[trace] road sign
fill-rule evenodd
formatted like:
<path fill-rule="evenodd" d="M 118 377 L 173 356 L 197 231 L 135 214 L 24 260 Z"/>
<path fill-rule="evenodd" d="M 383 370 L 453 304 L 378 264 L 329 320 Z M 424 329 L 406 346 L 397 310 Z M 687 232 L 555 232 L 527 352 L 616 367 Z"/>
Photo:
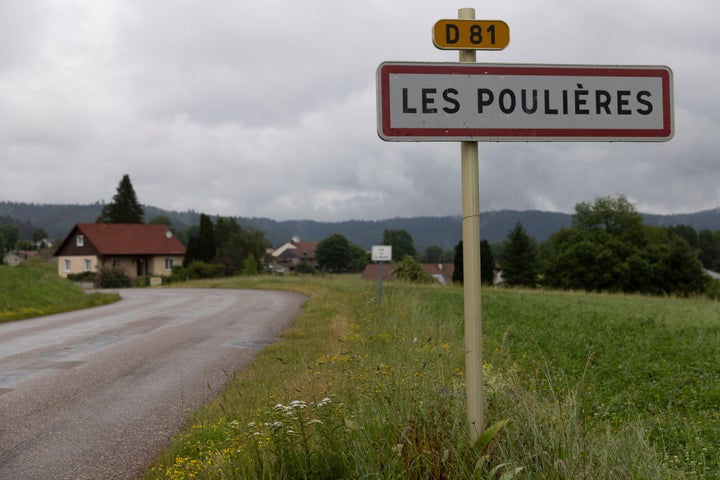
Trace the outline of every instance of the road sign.
<path fill-rule="evenodd" d="M 391 261 L 392 259 L 392 246 L 376 245 L 371 247 L 371 260 L 376 262 Z"/>
<path fill-rule="evenodd" d="M 611 66 L 384 62 L 377 69 L 378 134 L 385 141 L 666 141 L 673 137 L 673 108 L 672 71 L 666 66 Z"/>
<path fill-rule="evenodd" d="M 502 50 L 508 46 L 510 38 L 509 27 L 505 22 L 497 20 L 449 20 L 445 19 L 437 21 L 433 28 L 433 43 L 438 49 L 453 50 L 469 49 L 474 50 Z"/>

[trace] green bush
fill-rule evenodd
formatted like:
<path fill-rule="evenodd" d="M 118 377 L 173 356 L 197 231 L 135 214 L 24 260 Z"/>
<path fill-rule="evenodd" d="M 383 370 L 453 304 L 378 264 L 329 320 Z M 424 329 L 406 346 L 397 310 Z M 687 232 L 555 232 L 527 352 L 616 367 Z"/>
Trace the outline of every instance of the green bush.
<path fill-rule="evenodd" d="M 67 279 L 74 282 L 95 282 L 96 278 L 96 273 L 88 271 L 88 272 L 77 273 L 73 274 L 68 274 Z"/>
<path fill-rule="evenodd" d="M 396 278 L 407 281 L 418 283 L 433 283 L 435 280 L 423 268 L 416 258 L 406 254 L 400 261 L 395 264 L 394 271 Z"/>
<path fill-rule="evenodd" d="M 132 280 L 125 272 L 122 268 L 114 267 L 106 267 L 104 268 L 100 268 L 97 273 L 95 279 L 95 286 L 101 288 L 124 288 L 131 287 L 133 283 Z"/>
<path fill-rule="evenodd" d="M 308 262 L 304 259 L 293 269 L 294 273 L 301 274 L 316 274 L 317 270 Z"/>
<path fill-rule="evenodd" d="M 249 254 L 243 262 L 242 267 L 242 275 L 256 275 L 259 273 L 258 268 L 258 263 L 253 254 Z"/>
<path fill-rule="evenodd" d="M 223 277 L 224 275 L 225 266 L 221 264 L 212 264 L 202 261 L 194 261 L 186 267 L 177 266 L 173 268 L 171 279 L 171 281 L 184 281 L 190 279 L 202 279 Z"/>

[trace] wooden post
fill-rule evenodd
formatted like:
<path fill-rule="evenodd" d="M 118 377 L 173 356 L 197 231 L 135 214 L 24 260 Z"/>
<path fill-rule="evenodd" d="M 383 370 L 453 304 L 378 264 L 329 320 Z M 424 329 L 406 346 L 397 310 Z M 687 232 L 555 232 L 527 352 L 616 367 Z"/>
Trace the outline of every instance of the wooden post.
<path fill-rule="evenodd" d="M 461 144 L 462 218 L 463 259 L 464 281 L 465 362 L 466 370 L 467 425 L 470 440 L 473 445 L 484 430 L 484 406 L 482 334 L 480 255 L 480 240 L 478 142 L 464 141 Z M 476 52 L 472 50 L 459 50 L 459 62 L 476 63 Z M 460 20 L 475 20 L 475 12 L 474 8 L 463 8 L 458 11 Z"/>

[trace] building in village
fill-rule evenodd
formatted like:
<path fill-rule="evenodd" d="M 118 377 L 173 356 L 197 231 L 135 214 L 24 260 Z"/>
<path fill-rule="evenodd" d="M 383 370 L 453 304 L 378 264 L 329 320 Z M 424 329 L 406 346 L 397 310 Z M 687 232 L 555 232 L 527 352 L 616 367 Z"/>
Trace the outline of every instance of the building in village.
<path fill-rule="evenodd" d="M 58 258 L 58 273 L 61 277 L 84 272 L 96 272 L 102 268 L 121 268 L 128 277 L 133 278 L 146 275 L 155 276 L 170 276 L 173 266 L 182 265 L 185 253 L 185 247 L 165 225 L 136 224 L 86 223 L 75 225 L 55 251 L 54 256 Z"/>

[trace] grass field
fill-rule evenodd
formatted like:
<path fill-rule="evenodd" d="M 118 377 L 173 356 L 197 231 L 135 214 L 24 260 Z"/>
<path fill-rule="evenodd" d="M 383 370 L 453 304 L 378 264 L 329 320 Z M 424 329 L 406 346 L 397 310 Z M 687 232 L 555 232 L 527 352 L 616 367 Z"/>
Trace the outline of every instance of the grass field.
<path fill-rule="evenodd" d="M 208 287 L 291 289 L 310 295 L 302 314 L 277 343 L 263 350 L 249 368 L 235 374 L 233 383 L 208 408 L 196 413 L 182 434 L 148 472 L 146 478 L 407 478 L 411 479 L 498 478 L 616 479 L 621 478 L 720 478 L 720 304 L 699 300 L 494 289 L 483 290 L 484 374 L 487 396 L 486 423 L 510 420 L 488 445 L 470 446 L 466 436 L 465 413 L 462 288 L 385 284 L 382 307 L 376 306 L 376 286 L 352 278 L 331 277 L 263 277 L 194 283 Z"/>
<path fill-rule="evenodd" d="M 15 320 L 68 311 L 111 303 L 118 300 L 119 296 L 115 294 L 87 293 L 79 287 L 64 279 L 58 278 L 56 266 L 36 260 L 30 260 L 17 267 L 0 266 L 0 322 Z"/>

